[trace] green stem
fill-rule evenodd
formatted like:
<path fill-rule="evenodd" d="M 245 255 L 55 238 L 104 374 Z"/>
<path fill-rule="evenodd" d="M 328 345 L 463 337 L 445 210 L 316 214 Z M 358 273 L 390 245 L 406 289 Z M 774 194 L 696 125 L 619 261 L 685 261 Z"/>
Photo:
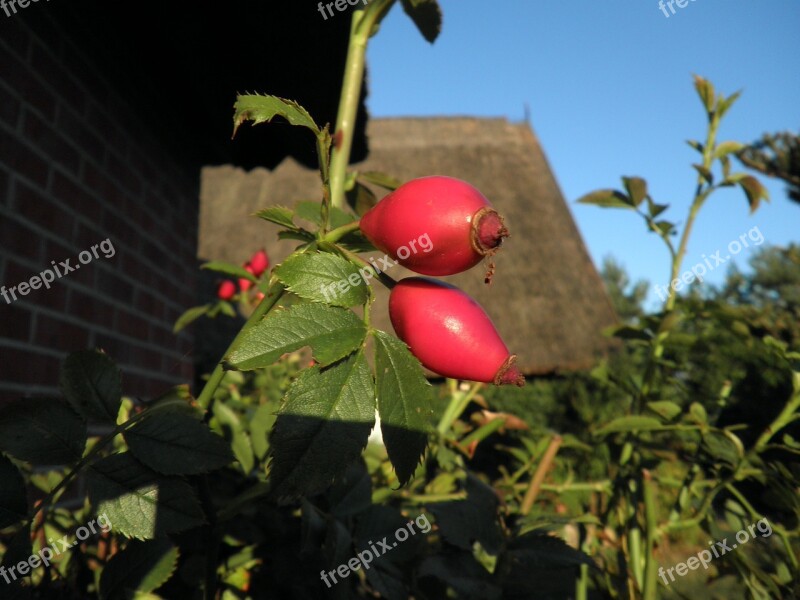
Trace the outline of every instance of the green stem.
<path fill-rule="evenodd" d="M 782 411 L 776 418 L 762 433 L 756 442 L 752 450 L 756 454 L 762 452 L 776 433 L 789 424 L 800 407 L 800 372 L 794 372 L 792 376 L 793 380 L 793 393 Z"/>
<path fill-rule="evenodd" d="M 376 277 L 389 289 L 391 289 L 398 283 L 382 271 L 380 271 L 365 259 L 341 246 L 337 245 L 335 247 L 336 251 L 349 260 L 357 264 L 361 264 L 371 269 Z"/>
<path fill-rule="evenodd" d="M 343 209 L 345 205 L 345 188 L 346 172 L 350 159 L 365 66 L 367 45 L 375 26 L 394 4 L 395 0 L 373 0 L 366 8 L 355 10 L 353 14 L 346 64 L 334 136 L 334 145 L 331 164 L 331 183 L 332 207 Z"/>
<path fill-rule="evenodd" d="M 655 549 L 658 531 L 656 508 L 656 503 L 654 493 L 655 482 L 652 481 L 649 471 L 644 471 L 642 479 L 646 529 L 646 547 L 644 581 L 643 600 L 656 600 L 657 596 L 656 592 L 658 584 L 657 581 L 657 563 L 655 559 Z"/>
<path fill-rule="evenodd" d="M 451 394 L 450 400 L 437 426 L 437 430 L 443 437 L 449 429 L 453 423 L 463 412 L 478 392 L 484 385 L 479 382 L 475 382 L 467 393 L 457 390 Z"/>
<path fill-rule="evenodd" d="M 197 399 L 198 404 L 206 411 L 210 410 L 214 394 L 225 375 L 223 364 L 224 358 L 234 350 L 247 330 L 260 321 L 276 304 L 284 292 L 284 285 L 275 279 L 271 284 L 264 297 L 255 309 L 226 351 L 210 376 Z"/>
<path fill-rule="evenodd" d="M 359 230 L 360 226 L 360 219 L 352 222 L 332 230 L 322 237 L 321 241 L 332 243 L 338 242 L 342 238 L 349 234 Z"/>

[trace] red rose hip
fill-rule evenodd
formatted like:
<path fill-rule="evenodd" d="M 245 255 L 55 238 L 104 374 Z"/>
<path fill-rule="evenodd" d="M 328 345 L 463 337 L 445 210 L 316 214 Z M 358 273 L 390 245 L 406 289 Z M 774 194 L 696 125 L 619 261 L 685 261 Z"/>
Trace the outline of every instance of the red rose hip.
<path fill-rule="evenodd" d="M 218 288 L 217 295 L 219 299 L 224 300 L 229 300 L 235 295 L 236 291 L 236 285 L 232 281 L 228 280 L 223 280 L 220 284 Z"/>
<path fill-rule="evenodd" d="M 262 249 L 253 254 L 248 263 L 252 267 L 252 272 L 256 277 L 260 277 L 266 270 L 269 266 L 269 259 L 264 249 Z"/>
<path fill-rule="evenodd" d="M 484 258 L 497 252 L 502 240 L 509 235 L 502 218 L 490 205 L 488 200 L 473 186 L 461 180 L 443 176 L 431 176 L 412 180 L 402 185 L 379 202 L 361 218 L 360 229 L 371 243 L 409 269 L 427 275 L 450 275 L 462 272 L 474 266 Z"/>
<path fill-rule="evenodd" d="M 511 355 L 488 316 L 477 302 L 456 287 L 432 279 L 415 277 L 402 280 L 392 289 L 389 302 L 389 313 L 395 331 L 425 367 L 446 377 L 491 383 L 498 385 L 506 384 L 525 385 L 524 377 L 514 363 L 517 355 Z"/>

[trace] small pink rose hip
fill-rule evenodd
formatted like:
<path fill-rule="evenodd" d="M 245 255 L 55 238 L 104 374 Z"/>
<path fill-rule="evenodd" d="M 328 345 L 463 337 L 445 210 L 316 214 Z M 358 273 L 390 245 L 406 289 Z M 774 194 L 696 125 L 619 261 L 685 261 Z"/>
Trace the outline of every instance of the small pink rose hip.
<path fill-rule="evenodd" d="M 235 295 L 236 291 L 236 285 L 232 281 L 228 280 L 223 280 L 220 284 L 217 291 L 217 295 L 219 299 L 224 300 L 229 300 Z"/>
<path fill-rule="evenodd" d="M 239 287 L 242 292 L 246 292 L 250 289 L 253 284 L 251 280 L 244 278 L 239 278 Z M 247 263 L 243 266 L 245 270 L 254 275 L 255 274 L 253 267 L 249 264 L 251 263 Z"/>
<path fill-rule="evenodd" d="M 252 255 L 249 261 L 249 264 L 252 268 L 252 272 L 256 277 L 260 277 L 266 270 L 270 264 L 268 256 L 263 248 Z"/>
<path fill-rule="evenodd" d="M 401 280 L 391 291 L 389 303 L 389 313 L 395 331 L 425 367 L 446 377 L 491 383 L 498 385 L 506 384 L 525 385 L 524 377 L 515 365 L 516 355 L 511 354 L 486 313 L 478 303 L 458 288 L 432 279 L 414 277 Z"/>

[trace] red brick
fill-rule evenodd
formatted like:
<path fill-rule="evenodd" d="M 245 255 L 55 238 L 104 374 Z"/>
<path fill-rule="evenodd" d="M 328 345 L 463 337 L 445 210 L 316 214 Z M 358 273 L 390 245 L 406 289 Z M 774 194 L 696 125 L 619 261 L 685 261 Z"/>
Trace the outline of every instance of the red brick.
<path fill-rule="evenodd" d="M 84 111 L 85 95 L 76 82 L 68 73 L 67 69 L 57 63 L 53 58 L 48 49 L 38 42 L 33 42 L 30 63 L 34 71 L 55 90 L 59 98 L 65 101 L 80 114 Z"/>
<path fill-rule="evenodd" d="M 40 234 L 24 223 L 19 220 L 12 214 L 5 214 L 5 211 L 0 211 L 2 218 L 0 218 L 0 237 L 4 250 L 19 257 L 23 257 L 38 264 L 43 260 L 43 242 Z"/>
<path fill-rule="evenodd" d="M 151 293 L 141 288 L 136 290 L 135 303 L 135 307 L 141 311 L 147 314 L 154 319 L 159 320 L 163 319 L 164 316 L 165 306 L 163 302 Z"/>
<path fill-rule="evenodd" d="M 128 311 L 118 310 L 117 319 L 116 331 L 137 340 L 147 341 L 148 337 L 148 321 Z"/>
<path fill-rule="evenodd" d="M 102 139 L 93 133 L 82 118 L 69 109 L 62 105 L 56 124 L 57 128 L 61 131 L 66 138 L 83 150 L 98 164 L 103 164 L 105 151 L 105 144 Z"/>
<path fill-rule="evenodd" d="M 117 182 L 118 186 L 127 191 L 133 196 L 140 196 L 142 189 L 142 183 L 138 176 L 117 156 L 111 152 L 106 152 L 106 168 L 108 175 Z"/>
<path fill-rule="evenodd" d="M 95 221 L 99 220 L 104 209 L 104 205 L 87 190 L 78 184 L 70 177 L 66 175 L 59 169 L 54 169 L 49 188 L 52 195 L 60 200 L 67 205 L 77 213 Z"/>
<path fill-rule="evenodd" d="M 2 37 L 0 37 L 0 49 L 4 43 L 7 49 L 2 54 L 13 53 L 24 60 L 27 56 L 28 50 L 31 38 L 24 23 L 26 19 L 7 19 L 3 13 L 2 17 L 4 22 L 3 24 Z"/>
<path fill-rule="evenodd" d="M 89 323 L 109 329 L 112 329 L 114 325 L 114 319 L 116 311 L 114 305 L 106 302 L 98 298 L 94 294 L 82 292 L 72 288 L 69 292 L 68 303 L 68 314 L 73 317 L 78 318 Z"/>
<path fill-rule="evenodd" d="M 34 351 L 3 348 L 0 343 L 0 353 L 4 356 L 4 360 L 0 361 L 0 381 L 5 383 L 51 385 L 58 385 L 60 361 L 52 357 Z"/>
<path fill-rule="evenodd" d="M 88 346 L 88 333 L 87 328 L 39 313 L 36 317 L 34 336 L 34 343 L 51 349 L 71 352 L 84 349 Z"/>
<path fill-rule="evenodd" d="M 102 106 L 92 98 L 87 101 L 88 107 L 86 111 L 86 121 L 93 131 L 103 138 L 107 146 L 113 149 L 119 154 L 124 156 L 129 145 L 130 137 L 108 117 L 104 107 Z"/>
<path fill-rule="evenodd" d="M 0 206 L 10 207 L 11 203 L 11 196 L 9 191 L 11 178 L 10 173 L 4 168 L 0 166 Z"/>
<path fill-rule="evenodd" d="M 44 152 L 52 159 L 66 168 L 70 172 L 77 173 L 80 166 L 80 157 L 77 150 L 72 146 L 57 132 L 48 125 L 32 111 L 26 108 L 23 117 L 23 133 L 29 143 L 33 144 Z"/>
<path fill-rule="evenodd" d="M 98 269 L 97 274 L 97 291 L 119 300 L 122 302 L 123 306 L 128 306 L 132 304 L 134 288 L 131 284 L 125 281 L 113 273 L 104 269 L 102 270 Z"/>
<path fill-rule="evenodd" d="M 130 224 L 125 214 L 117 208 L 113 208 L 105 211 L 102 220 L 102 227 L 107 236 L 113 240 L 118 240 L 132 248 L 136 247 L 140 239 L 140 235 Z"/>
<path fill-rule="evenodd" d="M 21 296 L 15 292 L 17 299 L 23 298 L 33 303 L 37 306 L 46 306 L 58 310 L 63 310 L 66 304 L 65 300 L 66 292 L 56 278 L 56 282 L 51 284 L 49 290 L 43 286 L 37 290 L 32 290 L 25 296 Z M 32 276 L 37 275 L 50 265 L 42 264 L 41 268 L 35 269 L 30 269 L 13 260 L 8 260 L 6 266 L 4 277 L 7 287 L 16 286 L 22 282 L 28 282 Z"/>
<path fill-rule="evenodd" d="M 42 194 L 25 184 L 17 182 L 15 188 L 15 196 L 14 203 L 15 209 L 20 216 L 51 232 L 62 239 L 71 242 L 73 230 L 74 220 L 72 215 L 62 209 Z"/>
<path fill-rule="evenodd" d="M 47 162 L 27 146 L 14 134 L 8 132 L 0 126 L 0 161 L 8 165 L 12 171 L 29 179 L 45 189 L 49 168 Z"/>
<path fill-rule="evenodd" d="M 11 129 L 15 129 L 21 106 L 17 96 L 10 93 L 0 84 L 0 121 L 5 122 Z"/>
<path fill-rule="evenodd" d="M 43 86 L 28 65 L 7 53 L 3 55 L 4 77 L 6 84 L 14 90 L 20 98 L 24 99 L 26 104 L 37 109 L 48 122 L 53 122 L 55 117 L 56 97 Z"/>
<path fill-rule="evenodd" d="M 0 324 L 0 338 L 4 338 L 27 342 L 30 337 L 31 314 L 28 309 L 18 306 L 13 303 L 10 304 L 0 295 Z M 8 300 L 12 300 L 9 295 Z"/>

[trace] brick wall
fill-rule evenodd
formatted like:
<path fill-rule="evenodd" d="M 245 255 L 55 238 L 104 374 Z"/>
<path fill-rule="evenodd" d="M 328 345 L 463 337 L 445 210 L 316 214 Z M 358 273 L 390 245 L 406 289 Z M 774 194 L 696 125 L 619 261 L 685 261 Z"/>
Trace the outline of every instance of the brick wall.
<path fill-rule="evenodd" d="M 67 352 L 88 347 L 101 347 L 123 367 L 125 394 L 150 398 L 176 383 L 192 381 L 190 334 L 173 335 L 170 327 L 182 311 L 195 303 L 197 223 L 199 171 L 165 148 L 174 147 L 174 140 L 165 140 L 150 131 L 139 116 L 142 107 L 129 106 L 55 22 L 46 18 L 29 19 L 23 10 L 9 19 L 0 12 L 0 284 L 8 289 L 65 260 L 80 268 L 55 280 L 49 289 L 31 290 L 10 303 L 0 295 L 0 402 L 19 396 L 57 394 L 58 368 Z M 96 248 L 98 257 L 82 265 L 77 257 L 108 238 L 116 254 Z M 47 11 L 47 4 L 30 5 L 26 11 Z"/>

